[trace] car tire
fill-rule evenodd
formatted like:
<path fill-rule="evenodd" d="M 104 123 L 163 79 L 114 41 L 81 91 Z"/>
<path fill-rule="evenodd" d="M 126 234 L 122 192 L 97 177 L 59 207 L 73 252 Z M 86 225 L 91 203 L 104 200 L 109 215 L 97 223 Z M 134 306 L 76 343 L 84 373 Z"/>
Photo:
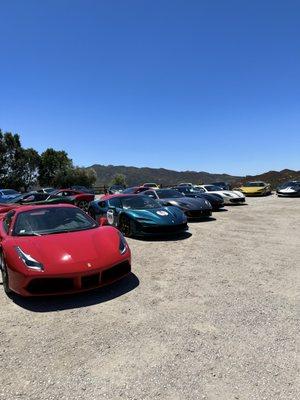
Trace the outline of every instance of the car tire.
<path fill-rule="evenodd" d="M 81 202 L 80 200 L 77 204 L 78 207 L 82 209 L 82 210 L 86 212 L 88 211 L 88 207 L 89 203 L 87 201 L 83 200 Z"/>
<path fill-rule="evenodd" d="M 133 235 L 133 221 L 128 218 L 129 217 L 122 215 L 119 222 L 119 228 L 123 235 L 127 237 L 132 237 Z"/>
<path fill-rule="evenodd" d="M 4 257 L 2 250 L 0 250 L 0 265 L 2 278 L 2 282 L 3 288 L 6 294 L 8 295 L 12 292 L 9 286 L 9 280 L 6 263 Z"/>

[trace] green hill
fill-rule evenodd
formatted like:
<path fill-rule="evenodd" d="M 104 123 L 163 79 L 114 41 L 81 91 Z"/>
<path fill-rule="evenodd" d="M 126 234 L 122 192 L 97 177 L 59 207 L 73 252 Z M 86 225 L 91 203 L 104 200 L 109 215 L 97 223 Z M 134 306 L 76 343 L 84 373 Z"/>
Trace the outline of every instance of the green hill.
<path fill-rule="evenodd" d="M 206 172 L 186 171 L 177 171 L 161 168 L 152 168 L 144 167 L 140 168 L 131 166 L 119 166 L 95 164 L 89 167 L 94 169 L 97 175 L 97 180 L 95 186 L 109 185 L 116 174 L 123 174 L 126 179 L 127 186 L 133 186 L 142 184 L 146 182 L 153 182 L 165 186 L 174 185 L 183 182 L 190 182 L 195 184 L 208 183 L 216 181 L 224 181 L 236 186 L 248 180 L 262 180 L 271 183 L 272 187 L 274 188 L 284 181 L 293 180 L 300 180 L 300 171 L 295 171 L 287 169 L 280 171 L 271 171 L 257 175 L 235 176 L 227 174 L 214 174 Z"/>

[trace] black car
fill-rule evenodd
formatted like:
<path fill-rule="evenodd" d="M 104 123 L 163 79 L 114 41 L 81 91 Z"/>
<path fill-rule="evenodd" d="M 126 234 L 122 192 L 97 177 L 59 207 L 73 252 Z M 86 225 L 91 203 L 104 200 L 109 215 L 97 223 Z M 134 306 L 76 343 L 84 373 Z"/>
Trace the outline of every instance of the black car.
<path fill-rule="evenodd" d="M 142 195 L 145 195 L 157 200 L 164 206 L 176 206 L 182 210 L 189 219 L 196 218 L 200 218 L 207 217 L 211 216 L 212 212 L 212 207 L 210 203 L 206 200 L 202 198 L 190 198 L 180 193 L 176 190 L 170 189 L 162 189 L 156 190 L 150 189 L 143 192 Z"/>
<path fill-rule="evenodd" d="M 182 195 L 183 193 L 186 197 L 195 198 L 202 198 L 209 201 L 212 207 L 213 212 L 214 211 L 218 210 L 223 207 L 224 207 L 224 202 L 223 198 L 219 195 L 217 194 L 213 194 L 203 193 L 195 188 L 188 186 L 178 186 L 173 188 L 173 189 L 179 191 Z"/>
<path fill-rule="evenodd" d="M 277 186 L 276 192 L 278 196 L 283 197 L 300 197 L 300 181 L 290 181 L 284 183 L 278 187 Z"/>
<path fill-rule="evenodd" d="M 19 204 L 23 205 L 30 204 L 57 204 L 61 203 L 74 204 L 74 203 L 70 197 L 64 197 L 53 195 L 49 195 L 49 193 L 43 193 L 37 192 L 31 191 L 33 192 L 24 193 L 11 199 L 7 199 L 6 201 L 1 201 L 2 204 Z"/>
<path fill-rule="evenodd" d="M 31 191 L 33 192 L 24 193 L 14 197 L 15 198 L 8 199 L 4 202 L 6 203 L 13 204 L 24 204 L 31 203 L 35 202 L 42 201 L 46 200 L 49 196 L 50 195 L 46 193 L 42 193 Z M 0 202 L 3 203 L 3 201 Z"/>

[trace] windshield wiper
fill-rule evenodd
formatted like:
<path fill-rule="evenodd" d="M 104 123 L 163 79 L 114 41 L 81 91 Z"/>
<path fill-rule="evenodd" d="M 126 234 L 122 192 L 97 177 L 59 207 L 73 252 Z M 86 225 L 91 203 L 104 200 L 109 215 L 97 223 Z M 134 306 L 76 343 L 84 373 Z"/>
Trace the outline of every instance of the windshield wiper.
<path fill-rule="evenodd" d="M 17 236 L 41 236 L 43 235 L 33 231 L 31 232 L 26 232 L 17 234 Z"/>
<path fill-rule="evenodd" d="M 97 225 L 93 225 L 93 226 L 85 228 L 69 229 L 61 230 L 57 231 L 47 232 L 47 235 L 53 234 L 57 234 L 66 233 L 76 232 L 92 229 L 96 227 L 97 227 Z"/>

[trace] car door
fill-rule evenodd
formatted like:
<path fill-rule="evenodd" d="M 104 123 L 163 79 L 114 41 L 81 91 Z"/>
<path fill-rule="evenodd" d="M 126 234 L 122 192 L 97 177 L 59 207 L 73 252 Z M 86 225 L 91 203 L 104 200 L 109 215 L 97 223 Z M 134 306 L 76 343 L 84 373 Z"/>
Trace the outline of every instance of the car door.
<path fill-rule="evenodd" d="M 122 210 L 122 203 L 120 199 L 120 198 L 115 197 L 117 198 L 112 198 L 108 200 L 108 209 L 106 213 L 106 217 L 109 225 L 116 226 L 118 226 L 119 216 L 119 215 Z"/>

